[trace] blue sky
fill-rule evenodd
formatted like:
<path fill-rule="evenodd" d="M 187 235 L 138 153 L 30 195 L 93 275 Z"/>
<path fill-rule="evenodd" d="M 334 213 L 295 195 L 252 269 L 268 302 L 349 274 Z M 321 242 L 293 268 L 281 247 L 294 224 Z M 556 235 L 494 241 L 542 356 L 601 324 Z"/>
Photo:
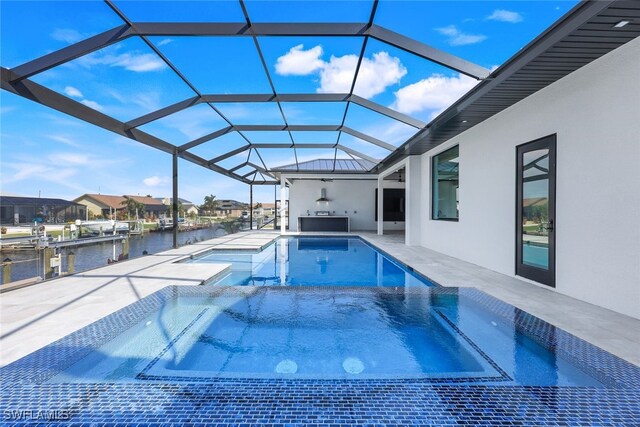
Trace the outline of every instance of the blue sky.
<path fill-rule="evenodd" d="M 84 193 L 170 195 L 171 156 L 118 136 L 4 91 L 0 92 L 1 192 L 72 199 Z M 500 65 L 571 8 L 577 1 L 380 1 L 374 23 L 491 69 Z M 33 76 L 34 81 L 125 122 L 194 95 L 191 89 L 179 79 L 141 39 L 133 38 Z M 373 39 L 369 41 L 354 93 L 427 122 L 476 84 L 474 80 Z M 122 20 L 101 1 L 0 1 L 1 66 L 10 68 L 122 24 Z M 363 39 L 344 37 L 265 37 L 258 39 L 276 90 L 281 93 L 348 93 Z M 271 93 L 270 87 L 251 38 L 207 37 L 153 37 L 149 38 L 203 94 Z M 247 8 L 253 22 L 367 22 L 372 2 L 247 1 Z M 116 5 L 134 21 L 221 22 L 243 22 L 240 3 L 229 1 L 115 1 Z M 177 146 L 226 126 L 226 121 L 207 105 L 199 105 L 140 128 Z M 248 201 L 249 186 L 180 160 L 180 196 L 200 204 L 205 194 Z M 406 140 L 416 129 L 351 104 L 344 124 L 397 146 Z M 344 113 L 344 103 L 282 103 L 284 114 L 290 124 L 340 124 Z M 257 104 L 215 104 L 216 109 L 235 124 L 284 124 L 276 103 Z M 247 143 L 241 135 L 234 132 L 192 149 L 195 154 L 210 159 Z M 339 143 L 375 158 L 383 158 L 390 152 L 343 133 Z M 259 149 L 263 161 L 270 167 L 294 162 L 292 149 Z M 337 132 L 294 132 L 297 143 L 336 143 Z M 244 136 L 256 143 L 290 142 L 287 132 L 247 132 Z M 333 149 L 297 149 L 298 160 L 333 157 Z M 273 187 L 255 187 L 254 200 L 269 202 L 273 199 Z M 247 152 L 219 163 L 228 169 L 246 160 Z M 254 150 L 251 161 L 260 162 Z"/>

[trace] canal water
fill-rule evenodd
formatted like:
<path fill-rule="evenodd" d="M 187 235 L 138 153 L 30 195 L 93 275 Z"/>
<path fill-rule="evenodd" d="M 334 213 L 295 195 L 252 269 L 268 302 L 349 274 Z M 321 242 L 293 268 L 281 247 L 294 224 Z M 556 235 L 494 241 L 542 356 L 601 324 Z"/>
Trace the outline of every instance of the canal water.
<path fill-rule="evenodd" d="M 107 265 L 107 260 L 113 257 L 113 244 L 109 242 L 92 245 L 61 249 L 62 267 L 63 272 L 68 271 L 67 259 L 68 253 L 72 251 L 75 255 L 74 271 L 79 272 Z M 12 281 L 39 276 L 43 277 L 43 264 L 41 252 L 39 258 L 36 250 L 2 250 L 2 260 L 9 258 L 14 262 L 12 266 Z M 147 233 L 142 236 L 131 236 L 129 240 L 129 259 L 142 256 L 145 250 L 149 255 L 173 248 L 172 232 L 159 232 L 157 233 Z M 222 236 L 227 233 L 219 226 L 214 226 L 209 228 L 197 230 L 180 232 L 177 237 L 180 246 L 194 243 Z M 116 243 L 116 258 L 122 251 L 122 243 Z"/>

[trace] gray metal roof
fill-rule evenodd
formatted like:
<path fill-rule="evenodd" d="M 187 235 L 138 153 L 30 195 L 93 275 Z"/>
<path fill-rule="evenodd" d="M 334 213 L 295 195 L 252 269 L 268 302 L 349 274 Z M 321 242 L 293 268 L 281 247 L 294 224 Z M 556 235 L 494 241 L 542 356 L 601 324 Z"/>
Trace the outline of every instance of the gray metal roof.
<path fill-rule="evenodd" d="M 275 172 L 286 172 L 288 171 L 295 172 L 365 172 L 374 167 L 376 163 L 367 160 L 357 159 L 317 159 L 312 161 L 299 162 L 296 164 L 292 164 L 276 167 L 271 170 Z"/>
<path fill-rule="evenodd" d="M 78 203 L 62 199 L 52 198 L 29 197 L 19 196 L 0 196 L 0 205 L 5 206 L 36 206 L 40 207 L 45 206 L 57 206 L 61 207 L 74 206 L 85 206 Z"/>
<path fill-rule="evenodd" d="M 136 141 L 173 155 L 176 166 L 178 157 L 248 184 L 276 184 L 275 168 L 269 168 L 262 157 L 264 150 L 283 148 L 294 152 L 297 171 L 302 170 L 297 156 L 306 149 L 319 148 L 333 151 L 332 165 L 317 165 L 325 171 L 350 171 L 357 163 L 363 168 L 352 173 L 378 172 L 410 154 L 421 154 L 446 141 L 636 37 L 640 36 L 640 1 L 618 0 L 583 1 L 522 50 L 493 72 L 456 56 L 384 28 L 374 23 L 378 2 L 374 0 L 368 22 L 354 23 L 254 23 L 241 0 L 245 21 L 226 23 L 134 22 L 110 0 L 105 0 L 109 7 L 123 21 L 122 25 L 10 69 L 1 68 L 1 84 L 3 89 Z M 111 117 L 35 82 L 30 78 L 47 70 L 129 38 L 140 39 L 194 92 L 192 97 L 126 122 Z M 466 95 L 428 124 L 387 107 L 357 96 L 353 92 L 369 38 L 384 43 L 482 81 Z M 260 47 L 259 37 L 301 36 L 362 37 L 363 41 L 350 91 L 346 93 L 281 94 L 276 91 Z M 149 36 L 177 36 L 247 37 L 252 39 L 273 92 L 265 94 L 207 94 L 197 88 L 152 42 Z M 139 127 L 197 104 L 207 105 L 226 122 L 226 126 L 182 145 L 176 145 L 141 130 Z M 345 126 L 346 115 L 350 105 L 361 107 L 414 128 L 417 132 L 400 147 Z M 341 122 L 328 125 L 293 125 L 288 122 L 281 105 L 286 102 L 341 102 L 347 105 Z M 285 125 L 241 125 L 231 122 L 214 104 L 270 102 L 277 104 Z M 195 154 L 192 149 L 235 131 L 246 141 L 246 145 L 208 159 Z M 333 143 L 299 144 L 291 132 L 315 132 L 319 131 L 338 132 L 338 139 Z M 383 162 L 341 142 L 340 136 L 345 134 L 387 151 Z M 247 131 L 285 132 L 289 137 L 280 143 L 260 144 L 247 137 Z M 223 162 L 236 156 L 244 157 L 237 165 L 225 167 Z M 349 165 L 337 158 L 343 153 L 357 160 Z M 620 29 L 613 26 L 621 20 L 630 20 L 629 24 Z"/>

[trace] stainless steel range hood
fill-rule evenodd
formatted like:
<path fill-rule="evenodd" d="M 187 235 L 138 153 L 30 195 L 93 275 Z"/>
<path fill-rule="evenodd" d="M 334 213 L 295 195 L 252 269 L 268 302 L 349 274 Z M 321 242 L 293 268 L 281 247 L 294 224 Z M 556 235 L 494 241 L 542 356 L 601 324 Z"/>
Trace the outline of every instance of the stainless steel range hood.
<path fill-rule="evenodd" d="M 324 188 L 322 188 L 320 194 L 320 198 L 315 201 L 318 202 L 328 202 L 331 200 L 327 198 L 326 197 L 326 189 Z"/>

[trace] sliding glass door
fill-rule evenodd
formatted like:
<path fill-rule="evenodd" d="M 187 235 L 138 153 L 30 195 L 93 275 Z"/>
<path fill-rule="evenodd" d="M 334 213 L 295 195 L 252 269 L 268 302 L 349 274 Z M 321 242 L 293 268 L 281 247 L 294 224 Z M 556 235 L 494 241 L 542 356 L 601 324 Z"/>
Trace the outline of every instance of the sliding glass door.
<path fill-rule="evenodd" d="M 556 136 L 552 135 L 521 145 L 517 147 L 516 232 L 516 274 L 555 288 L 555 192 L 556 160 Z"/>

